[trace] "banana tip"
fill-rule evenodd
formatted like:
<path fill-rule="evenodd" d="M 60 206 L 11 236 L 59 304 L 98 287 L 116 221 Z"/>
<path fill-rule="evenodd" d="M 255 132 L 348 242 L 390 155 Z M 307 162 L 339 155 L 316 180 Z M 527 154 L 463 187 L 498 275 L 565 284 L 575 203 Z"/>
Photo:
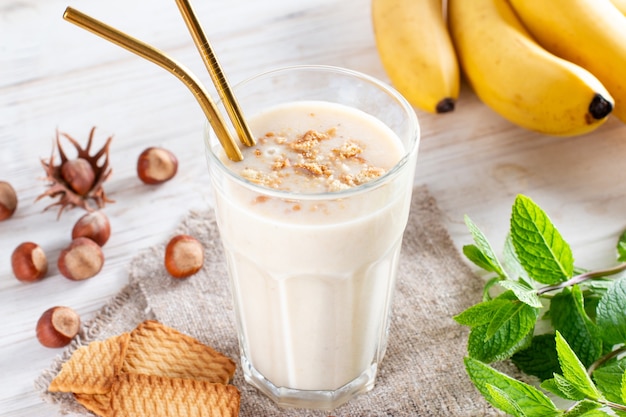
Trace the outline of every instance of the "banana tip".
<path fill-rule="evenodd" d="M 453 111 L 455 107 L 455 103 L 454 99 L 450 98 L 445 98 L 443 99 L 437 103 L 436 108 L 436 112 L 439 113 L 445 113 Z"/>
<path fill-rule="evenodd" d="M 613 103 L 605 98 L 600 94 L 595 94 L 590 104 L 589 108 L 589 112 L 595 120 L 599 120 L 604 118 L 610 114 L 613 109 Z"/>

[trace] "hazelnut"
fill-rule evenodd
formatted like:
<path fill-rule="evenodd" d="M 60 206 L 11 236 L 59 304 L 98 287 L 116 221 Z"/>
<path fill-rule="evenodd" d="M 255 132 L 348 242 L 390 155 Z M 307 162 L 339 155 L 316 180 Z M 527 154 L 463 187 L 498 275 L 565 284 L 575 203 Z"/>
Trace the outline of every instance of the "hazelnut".
<path fill-rule="evenodd" d="M 0 181 L 0 221 L 5 220 L 12 216 L 15 211 L 17 207 L 17 195 L 13 187 L 9 183 L 4 181 Z"/>
<path fill-rule="evenodd" d="M 173 178 L 177 172 L 178 164 L 177 158 L 171 151 L 157 147 L 151 147 L 144 150 L 140 155 L 137 162 L 137 174 L 140 180 L 147 184 L 161 184 Z"/>
<path fill-rule="evenodd" d="M 177 235 L 170 240 L 165 249 L 165 266 L 170 275 L 175 278 L 186 278 L 196 273 L 202 268 L 204 260 L 204 249 L 201 243 L 193 237 L 188 235 Z"/>
<path fill-rule="evenodd" d="M 14 275 L 18 280 L 26 282 L 33 282 L 38 281 L 44 278 L 48 269 L 48 264 L 46 255 L 43 249 L 35 243 L 31 242 L 24 242 L 17 246 L 13 252 L 11 258 L 11 262 Z"/>
<path fill-rule="evenodd" d="M 72 239 L 75 239 L 79 237 L 85 237 L 90 239 L 97 243 L 99 246 L 103 246 L 108 241 L 111 232 L 110 223 L 107 216 L 101 211 L 93 211 L 82 216 L 75 224 L 72 231 Z"/>
<path fill-rule="evenodd" d="M 87 160 L 82 158 L 77 158 L 77 159 L 66 161 L 61 167 L 61 175 L 74 192 L 82 196 L 87 194 L 91 189 L 95 180 L 95 173 L 93 168 Z"/>
<path fill-rule="evenodd" d="M 57 306 L 46 310 L 37 322 L 36 333 L 39 342 L 44 346 L 52 348 L 59 348 L 68 345 L 71 341 L 78 333 L 80 329 L 80 317 L 74 310 L 68 307 L 61 306 Z"/>
<path fill-rule="evenodd" d="M 78 237 L 72 241 L 68 247 L 61 251 L 58 260 L 58 268 L 62 275 L 71 280 L 82 280 L 90 278 L 99 273 L 103 266 L 104 262 L 104 256 L 101 247 L 91 239 L 84 237 Z"/>

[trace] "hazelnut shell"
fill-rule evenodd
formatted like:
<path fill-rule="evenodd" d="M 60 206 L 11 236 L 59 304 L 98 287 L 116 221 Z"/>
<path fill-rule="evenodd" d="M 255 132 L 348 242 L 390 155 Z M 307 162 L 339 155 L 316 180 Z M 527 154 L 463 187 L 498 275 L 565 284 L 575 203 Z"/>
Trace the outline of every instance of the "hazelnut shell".
<path fill-rule="evenodd" d="M 93 211 L 82 216 L 75 224 L 72 231 L 72 239 L 76 239 L 80 237 L 85 237 L 90 239 L 97 243 L 99 246 L 103 246 L 109 239 L 111 232 L 110 223 L 107 216 L 101 211 Z"/>
<path fill-rule="evenodd" d="M 16 193 L 13 187 L 9 183 L 4 181 L 0 181 L 0 221 L 6 220 L 12 216 L 16 210 L 18 202 Z"/>
<path fill-rule="evenodd" d="M 78 333 L 80 329 L 80 317 L 74 310 L 68 307 L 60 306 L 56 306 L 45 311 L 37 322 L 36 331 L 37 338 L 42 345 L 51 348 L 59 348 L 68 345 L 71 341 Z"/>
<path fill-rule="evenodd" d="M 202 268 L 204 260 L 204 249 L 201 243 L 195 238 L 191 236 L 182 234 L 174 237 L 168 242 L 165 251 L 164 261 L 166 269 L 173 278 L 186 278 L 196 273 Z"/>
<path fill-rule="evenodd" d="M 25 282 L 33 282 L 41 280 L 46 276 L 48 269 L 48 263 L 46 255 L 43 249 L 38 244 L 31 242 L 23 242 L 14 249 L 11 258 L 11 262 L 13 273 L 18 280 Z"/>
<path fill-rule="evenodd" d="M 71 280 L 84 280 L 92 277 L 98 274 L 102 268 L 104 263 L 104 256 L 101 248 L 97 243 L 90 239 L 85 237 L 80 237 L 73 240 L 69 246 L 61 251 L 57 262 L 58 268 L 62 275 Z"/>
<path fill-rule="evenodd" d="M 170 151 L 166 149 L 158 147 L 151 147 L 146 149 L 139 155 L 137 163 L 137 174 L 140 180 L 146 184 L 160 184 L 170 180 L 176 175 L 178 167 L 178 161 L 175 155 Z"/>

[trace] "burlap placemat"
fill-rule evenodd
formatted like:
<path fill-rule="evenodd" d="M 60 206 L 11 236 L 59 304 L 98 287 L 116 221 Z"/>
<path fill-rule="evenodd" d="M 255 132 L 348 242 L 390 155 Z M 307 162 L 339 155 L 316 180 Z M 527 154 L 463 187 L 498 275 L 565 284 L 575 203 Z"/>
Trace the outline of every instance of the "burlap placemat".
<path fill-rule="evenodd" d="M 394 416 L 485 416 L 500 415 L 485 402 L 466 376 L 462 359 L 466 352 L 467 329 L 455 323 L 451 317 L 480 300 L 483 282 L 463 262 L 441 222 L 441 214 L 426 186 L 414 189 L 410 218 L 405 234 L 393 307 L 388 348 L 374 389 L 330 413 L 280 409 L 244 381 L 241 372 L 237 371 L 233 382 L 241 391 L 241 417 L 262 416 L 300 417 L 315 416 Z M 129 284 L 85 326 L 82 332 L 34 383 L 46 401 L 57 404 L 62 414 L 91 415 L 69 395 L 47 392 L 47 385 L 76 348 L 95 340 L 101 340 L 131 329 L 144 319 L 155 319 L 212 346 L 237 361 L 238 348 L 224 259 L 217 229 L 212 211 L 192 212 L 184 219 L 175 233 L 187 233 L 199 238 L 205 246 L 206 261 L 202 271 L 187 280 L 174 280 L 164 271 L 162 259 L 165 243 L 140 253 L 130 265 Z"/>

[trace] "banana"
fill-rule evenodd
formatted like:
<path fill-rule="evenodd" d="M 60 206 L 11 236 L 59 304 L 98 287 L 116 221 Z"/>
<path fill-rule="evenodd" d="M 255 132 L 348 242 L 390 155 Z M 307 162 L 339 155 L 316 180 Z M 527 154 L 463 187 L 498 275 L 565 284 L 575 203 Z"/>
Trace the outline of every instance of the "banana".
<path fill-rule="evenodd" d="M 543 47 L 554 54 L 581 66 L 591 72 L 604 84 L 615 100 L 614 114 L 622 121 L 626 123 L 626 17 L 608 0 L 511 0 L 511 4 L 528 30 Z"/>
<path fill-rule="evenodd" d="M 582 68 L 549 53 L 535 42 L 516 16 L 507 0 L 448 0 L 448 11 L 450 32 L 457 51 L 462 70 L 478 97 L 496 112 L 513 123 L 534 131 L 555 136 L 570 136 L 582 134 L 592 131 L 605 121 L 613 106 L 613 99 L 597 78 Z"/>
<path fill-rule="evenodd" d="M 611 0 L 613 4 L 622 14 L 626 15 L 626 0 Z"/>
<path fill-rule="evenodd" d="M 457 59 L 447 29 L 443 15 L 442 0 L 372 0 L 372 19 L 377 47 L 382 64 L 391 82 L 402 95 L 413 105 L 423 110 L 433 113 L 440 113 L 452 111 L 459 94 L 460 84 L 460 75 Z"/>

